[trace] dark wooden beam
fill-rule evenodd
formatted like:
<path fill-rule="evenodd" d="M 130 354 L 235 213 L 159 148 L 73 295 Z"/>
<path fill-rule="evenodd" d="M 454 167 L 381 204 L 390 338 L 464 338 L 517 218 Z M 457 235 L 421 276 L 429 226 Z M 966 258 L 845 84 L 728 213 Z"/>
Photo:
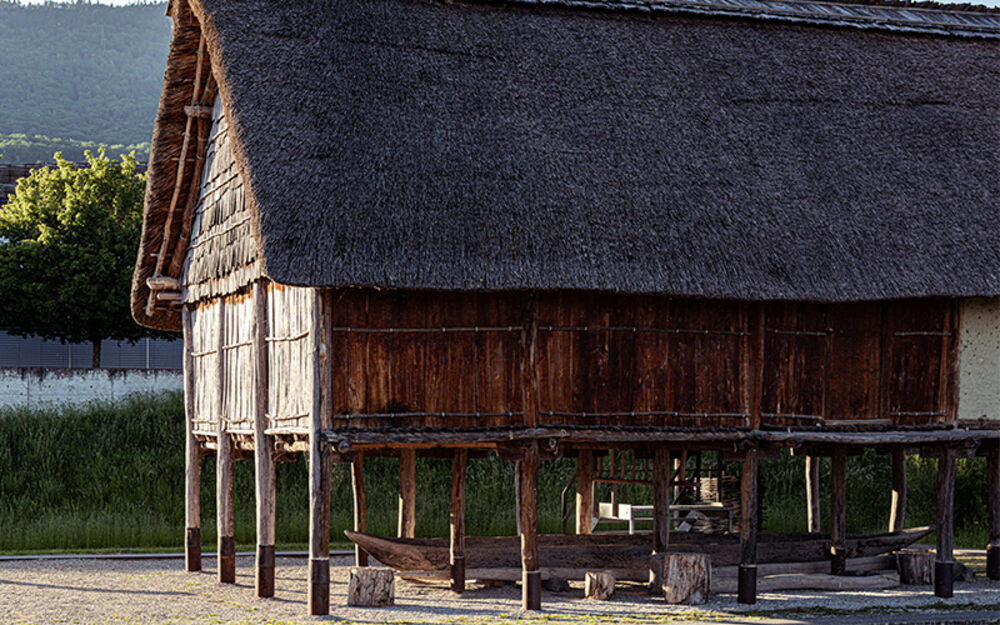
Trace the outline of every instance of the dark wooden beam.
<path fill-rule="evenodd" d="M 254 360 L 254 375 L 252 387 L 254 391 L 254 448 L 257 540 L 255 592 L 258 597 L 270 597 L 274 596 L 275 572 L 276 507 L 276 473 L 274 437 L 266 434 L 269 373 L 268 367 L 267 320 L 267 290 L 261 282 L 255 282 L 252 288 L 253 298 L 255 306 L 253 340 Z"/>
<path fill-rule="evenodd" d="M 742 465 L 741 479 L 740 540 L 740 561 L 738 577 L 738 602 L 746 604 L 754 604 L 756 600 L 757 566 L 758 497 L 758 465 L 757 448 L 751 447 L 746 450 Z"/>
<path fill-rule="evenodd" d="M 452 462 L 452 475 L 450 505 L 450 566 L 451 590 L 457 593 L 463 593 L 465 586 L 465 491 L 466 469 L 468 453 L 465 449 L 455 450 Z"/>
<path fill-rule="evenodd" d="M 937 537 L 937 551 L 935 565 L 934 583 L 936 596 L 944 598 L 952 598 L 955 566 L 953 550 L 954 516 L 954 492 L 956 465 L 955 454 L 946 452 L 938 461 L 937 521 L 935 529 Z"/>
<path fill-rule="evenodd" d="M 331 426 L 332 418 L 332 375 L 330 354 L 332 354 L 331 335 L 329 331 L 331 316 L 329 293 L 313 289 L 313 322 L 311 331 L 313 371 L 312 403 L 310 412 L 309 455 L 309 501 L 310 505 L 308 597 L 310 615 L 329 615 L 330 575 L 329 537 L 330 531 L 331 447 L 322 433 Z"/>
<path fill-rule="evenodd" d="M 834 448 L 831 460 L 831 488 L 830 521 L 832 550 L 831 551 L 831 575 L 844 575 L 846 563 L 845 541 L 846 537 L 846 454 L 842 447 Z"/>

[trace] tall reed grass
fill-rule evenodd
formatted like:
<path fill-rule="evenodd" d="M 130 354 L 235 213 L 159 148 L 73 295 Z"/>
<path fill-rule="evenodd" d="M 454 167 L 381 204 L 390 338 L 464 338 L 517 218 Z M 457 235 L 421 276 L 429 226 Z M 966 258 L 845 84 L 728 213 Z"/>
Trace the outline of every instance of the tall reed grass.
<path fill-rule="evenodd" d="M 19 409 L 0 411 L 0 552 L 81 550 L 176 549 L 182 544 L 184 529 L 184 443 L 183 400 L 179 393 L 160 396 L 139 396 L 117 404 L 95 403 L 80 407 L 39 410 Z M 502 535 L 515 533 L 513 464 L 493 455 L 469 460 L 467 483 L 467 531 L 472 535 Z M 887 523 L 890 476 L 888 459 L 871 452 L 848 459 L 848 531 L 881 532 Z M 804 459 L 787 455 L 761 464 L 761 480 L 764 487 L 765 530 L 805 530 Z M 279 463 L 277 471 L 277 537 L 282 545 L 302 545 L 308 538 L 307 464 L 301 456 L 297 461 Z M 417 533 L 424 536 L 448 536 L 449 460 L 420 458 L 417 464 Z M 980 459 L 960 461 L 956 498 L 957 545 L 974 547 L 985 546 L 984 468 Z M 365 467 L 369 531 L 390 536 L 395 533 L 399 463 L 393 458 L 366 458 Z M 575 471 L 572 458 L 542 462 L 539 498 L 540 532 L 560 532 L 560 493 Z M 908 463 L 909 485 L 908 524 L 934 523 L 936 462 L 912 457 Z M 237 544 L 251 545 L 255 543 L 253 462 L 238 461 L 235 473 L 235 523 Z M 337 465 L 333 471 L 331 513 L 333 542 L 344 544 L 342 531 L 353 522 L 349 467 Z M 202 468 L 202 536 L 208 550 L 215 542 L 214 459 L 205 457 Z M 625 486 L 619 488 L 619 501 L 647 504 L 652 499 L 649 487 Z M 824 524 L 828 519 L 828 465 L 822 464 Z M 608 485 L 601 485 L 598 498 L 609 499 Z M 739 471 L 733 463 L 726 470 Z"/>

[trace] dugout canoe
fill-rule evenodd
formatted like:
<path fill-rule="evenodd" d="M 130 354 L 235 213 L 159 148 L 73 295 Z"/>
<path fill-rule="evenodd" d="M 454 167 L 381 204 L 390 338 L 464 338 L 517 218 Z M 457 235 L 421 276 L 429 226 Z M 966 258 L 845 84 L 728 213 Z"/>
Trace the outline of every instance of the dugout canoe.
<path fill-rule="evenodd" d="M 592 567 L 598 561 L 604 569 L 648 569 L 651 539 L 649 534 L 620 534 L 599 533 L 590 535 L 539 535 L 539 560 L 543 567 L 570 569 Z M 399 571 L 447 571 L 449 566 L 449 542 L 447 538 L 389 538 L 345 529 L 346 536 L 380 562 Z M 825 561 L 830 551 L 830 534 L 790 533 L 759 533 L 756 559 L 760 563 Z M 520 568 L 520 542 L 517 536 L 496 537 L 466 537 L 466 568 L 471 569 Z M 714 568 L 739 564 L 739 538 L 737 534 L 715 535 L 672 532 L 670 550 L 708 553 Z M 932 533 L 932 525 L 890 533 L 865 535 L 851 534 L 846 540 L 847 558 L 853 558 L 878 555 L 906 547 Z"/>

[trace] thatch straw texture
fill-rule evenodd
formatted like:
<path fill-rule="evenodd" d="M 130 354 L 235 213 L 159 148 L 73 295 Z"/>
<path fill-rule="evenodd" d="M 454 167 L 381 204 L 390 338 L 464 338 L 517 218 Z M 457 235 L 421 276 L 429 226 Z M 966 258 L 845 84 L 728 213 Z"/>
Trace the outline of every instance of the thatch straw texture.
<path fill-rule="evenodd" d="M 993 40 L 782 22 L 632 11 L 590 10 L 567 3 L 440 4 L 416 0 L 344 0 L 335 3 L 202 0 L 194 5 L 204 29 L 266 275 L 284 284 L 454 290 L 577 289 L 724 298 L 847 301 L 945 295 L 1000 295 L 1000 248 L 994 242 L 1000 215 L 1000 44 Z M 147 211 L 163 203 L 152 195 Z"/>

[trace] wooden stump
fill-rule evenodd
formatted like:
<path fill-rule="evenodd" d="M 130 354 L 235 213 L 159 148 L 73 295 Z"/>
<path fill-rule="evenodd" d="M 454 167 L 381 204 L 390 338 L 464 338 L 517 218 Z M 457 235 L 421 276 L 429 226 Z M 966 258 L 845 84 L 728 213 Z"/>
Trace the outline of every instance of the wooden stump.
<path fill-rule="evenodd" d="M 698 553 L 677 553 L 668 552 L 663 555 L 662 589 L 667 603 L 692 605 L 706 602 L 709 596 L 710 588 L 711 567 L 709 558 L 706 554 Z"/>
<path fill-rule="evenodd" d="M 904 549 L 896 552 L 897 566 L 899 571 L 900 583 L 911 585 L 929 585 L 933 583 L 933 578 L 935 555 L 933 551 L 925 549 Z"/>
<path fill-rule="evenodd" d="M 610 600 L 614 594 L 616 578 L 612 572 L 608 571 L 600 572 L 587 572 L 585 575 L 585 598 L 602 601 Z"/>
<path fill-rule="evenodd" d="M 374 607 L 390 606 L 394 604 L 394 573 L 390 568 L 352 567 L 349 576 L 347 606 Z"/>

